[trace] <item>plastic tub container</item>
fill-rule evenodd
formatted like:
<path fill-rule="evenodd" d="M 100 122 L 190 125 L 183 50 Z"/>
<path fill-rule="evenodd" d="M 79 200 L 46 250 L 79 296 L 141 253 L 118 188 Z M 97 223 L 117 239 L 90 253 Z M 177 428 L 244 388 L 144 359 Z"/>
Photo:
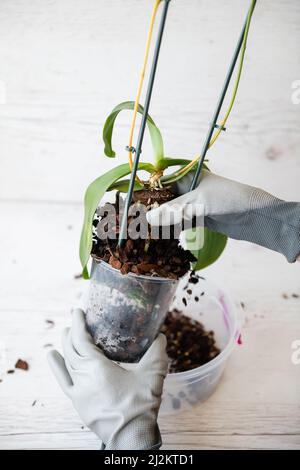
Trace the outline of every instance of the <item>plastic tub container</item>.
<path fill-rule="evenodd" d="M 91 277 L 86 306 L 86 320 L 88 328 L 94 339 L 95 343 L 101 347 L 110 359 L 125 363 L 138 362 L 157 335 L 173 300 L 178 281 L 169 279 L 137 275 L 131 273 L 124 275 L 106 263 L 93 261 Z"/>
<path fill-rule="evenodd" d="M 230 297 L 226 292 L 209 281 L 202 277 L 197 284 L 191 286 L 192 294 L 188 296 L 187 291 L 182 288 L 187 284 L 187 279 L 183 278 L 180 282 L 172 308 L 177 308 L 185 314 L 202 323 L 206 330 L 213 330 L 215 334 L 216 344 L 221 349 L 221 353 L 207 364 L 189 371 L 178 373 L 168 374 L 165 381 L 161 408 L 160 414 L 170 414 L 179 412 L 191 407 L 207 399 L 215 390 L 220 380 L 229 356 L 240 337 L 240 322 L 238 318 L 237 309 Z M 187 307 L 183 304 L 182 299 L 184 296 L 187 300 Z M 196 302 L 194 299 L 196 295 L 200 300 Z"/>

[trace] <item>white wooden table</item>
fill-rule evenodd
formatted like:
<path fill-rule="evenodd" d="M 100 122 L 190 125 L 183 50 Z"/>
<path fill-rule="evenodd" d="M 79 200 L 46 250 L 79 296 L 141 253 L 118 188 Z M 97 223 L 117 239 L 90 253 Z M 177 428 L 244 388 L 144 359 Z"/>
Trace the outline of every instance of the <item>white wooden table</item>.
<path fill-rule="evenodd" d="M 72 2 L 72 0 L 29 2 L 23 0 L 2 0 L 0 7 L 0 79 L 6 90 L 6 99 L 0 106 L 0 287 L 0 340 L 1 344 L 0 423 L 0 448 L 97 449 L 97 438 L 85 428 L 51 375 L 44 357 L 51 344 L 59 349 L 61 329 L 70 323 L 69 311 L 83 291 L 84 280 L 73 278 L 80 270 L 77 254 L 82 218 L 82 194 L 89 181 L 113 164 L 102 156 L 100 132 L 105 116 L 116 103 L 134 96 L 136 81 L 136 60 L 141 57 L 151 3 L 145 0 Z M 300 366 L 292 363 L 292 342 L 300 338 L 300 264 L 290 265 L 279 255 L 242 242 L 231 241 L 222 259 L 205 273 L 229 289 L 236 300 L 244 304 L 243 344 L 234 351 L 219 388 L 209 400 L 192 411 L 159 420 L 165 449 L 300 448 Z M 298 0 L 258 2 L 247 54 L 246 67 L 237 104 L 230 122 L 230 129 L 211 154 L 211 167 L 218 172 L 251 184 L 260 185 L 284 198 L 300 200 L 299 171 L 300 107 L 291 103 L 291 83 L 299 78 L 300 7 Z M 222 9 L 218 0 L 189 0 L 178 3 L 174 0 L 158 75 L 160 84 L 155 93 L 152 109 L 154 117 L 163 129 L 169 156 L 192 156 L 198 149 L 206 129 L 230 54 L 247 7 L 248 1 L 231 0 Z M 122 149 L 128 133 L 128 120 L 124 117 L 119 120 L 117 149 Z M 29 362 L 30 370 L 7 374 L 19 357 Z M 127 28 L 127 20 L 134 11 L 138 29 Z M 144 154 L 150 149 L 146 142 Z"/>

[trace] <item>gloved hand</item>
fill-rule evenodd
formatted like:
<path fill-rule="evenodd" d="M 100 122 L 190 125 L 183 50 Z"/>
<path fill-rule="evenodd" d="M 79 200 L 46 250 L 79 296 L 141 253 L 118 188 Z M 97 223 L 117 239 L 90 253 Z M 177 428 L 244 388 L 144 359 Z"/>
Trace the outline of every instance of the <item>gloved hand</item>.
<path fill-rule="evenodd" d="M 170 225 L 170 220 L 174 223 L 180 223 L 183 212 L 188 220 L 199 213 L 199 204 L 203 204 L 204 214 L 204 224 L 213 231 L 222 233 L 232 238 L 249 241 L 281 253 L 286 256 L 288 262 L 294 262 L 300 253 L 300 203 L 283 201 L 260 189 L 239 183 L 229 179 L 221 177 L 203 169 L 201 175 L 200 184 L 194 191 L 188 192 L 192 177 L 191 173 L 174 185 L 175 193 L 181 196 L 147 213 L 147 220 L 152 225 Z"/>
<path fill-rule="evenodd" d="M 100 349 L 96 347 L 86 328 L 83 310 L 78 309 L 73 312 L 72 328 L 64 330 L 62 339 L 64 354 L 64 358 L 56 350 L 49 352 L 48 357 L 49 363 L 58 382 L 65 393 L 69 397 L 82 420 L 102 440 L 102 448 L 109 449 L 157 449 L 161 444 L 160 432 L 157 423 L 157 417 L 160 405 L 164 379 L 167 373 L 168 365 L 168 358 L 166 352 L 166 340 L 164 335 L 160 334 L 138 364 L 135 364 L 131 370 L 126 370 L 106 357 Z"/>

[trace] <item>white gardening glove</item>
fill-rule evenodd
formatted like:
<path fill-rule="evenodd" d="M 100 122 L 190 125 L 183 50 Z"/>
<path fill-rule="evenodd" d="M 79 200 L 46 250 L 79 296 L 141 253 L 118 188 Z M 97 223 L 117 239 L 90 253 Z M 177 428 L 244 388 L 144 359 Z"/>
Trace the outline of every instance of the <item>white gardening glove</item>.
<path fill-rule="evenodd" d="M 160 405 L 164 379 L 168 369 L 168 358 L 166 352 L 166 340 L 164 335 L 160 334 L 138 364 L 133 365 L 131 370 L 126 370 L 106 357 L 100 349 L 96 347 L 86 328 L 83 310 L 78 309 L 73 312 L 72 328 L 64 330 L 62 340 L 63 344 L 64 358 L 55 350 L 48 353 L 49 363 L 58 382 L 65 393 L 69 397 L 82 420 L 102 440 L 102 448 L 109 449 L 156 449 L 161 445 L 161 439 L 157 421 L 157 417 Z"/>
<path fill-rule="evenodd" d="M 221 177 L 203 169 L 199 185 L 195 190 L 188 192 L 193 175 L 191 173 L 175 184 L 173 188 L 178 197 L 170 202 L 148 212 L 147 219 L 150 224 L 155 226 L 162 225 L 169 225 L 170 221 L 175 224 L 180 223 L 183 216 L 188 221 L 199 215 L 204 215 L 204 225 L 213 231 L 222 233 L 234 239 L 249 241 L 279 252 L 286 256 L 289 262 L 294 262 L 300 252 L 300 202 L 285 202 L 260 189 L 239 183 L 229 179 Z"/>

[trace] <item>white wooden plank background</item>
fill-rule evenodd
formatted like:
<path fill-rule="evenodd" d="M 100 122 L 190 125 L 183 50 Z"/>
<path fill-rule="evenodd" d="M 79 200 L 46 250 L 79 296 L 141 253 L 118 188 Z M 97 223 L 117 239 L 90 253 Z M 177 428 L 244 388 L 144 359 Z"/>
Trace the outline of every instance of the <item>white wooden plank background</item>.
<path fill-rule="evenodd" d="M 0 448 L 97 448 L 98 440 L 82 424 L 52 378 L 45 361 L 46 343 L 60 348 L 60 332 L 69 322 L 69 311 L 83 291 L 84 281 L 73 278 L 80 270 L 77 254 L 82 215 L 82 198 L 84 189 L 91 180 L 115 163 L 102 157 L 101 130 L 105 117 L 115 104 L 134 96 L 152 2 L 147 0 L 32 0 L 2 0 L 0 4 L 0 84 L 6 88 L 6 101 L 0 104 L 0 261 L 0 343 L 5 346 L 6 362 L 0 362 Z M 290 265 L 279 255 L 242 242 L 231 241 L 222 259 L 206 271 L 208 276 L 228 287 L 238 301 L 244 302 L 244 344 L 234 352 L 219 388 L 211 399 L 191 412 L 160 419 L 165 448 L 193 449 L 198 448 L 300 448 L 300 367 L 291 363 L 291 343 L 300 337 L 300 299 L 291 295 L 300 293 L 300 264 Z M 251 28 L 244 72 L 238 97 L 228 128 L 210 155 L 212 170 L 251 184 L 259 185 L 283 198 L 300 200 L 299 169 L 300 107 L 291 103 L 292 81 L 299 79 L 300 3 L 296 0 L 258 1 Z M 245 0 L 174 0 L 171 5 L 151 109 L 151 113 L 163 131 L 169 156 L 193 156 L 200 149 L 220 86 L 249 2 Z M 118 162 L 124 161 L 129 125 L 127 114 L 118 120 Z M 6 373 L 20 356 L 31 364 L 29 372 L 17 371 L 10 376 Z M 150 148 L 147 140 L 143 154 L 150 157 Z M 46 319 L 56 322 L 50 329 Z"/>

